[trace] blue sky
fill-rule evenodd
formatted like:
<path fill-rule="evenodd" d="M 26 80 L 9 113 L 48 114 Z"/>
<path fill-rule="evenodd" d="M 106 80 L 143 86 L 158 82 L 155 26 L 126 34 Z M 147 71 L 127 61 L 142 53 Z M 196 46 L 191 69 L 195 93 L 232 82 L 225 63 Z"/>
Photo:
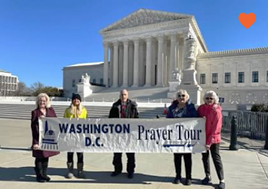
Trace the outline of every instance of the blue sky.
<path fill-rule="evenodd" d="M 103 53 L 102 38 L 98 31 L 141 8 L 166 11 L 170 12 L 190 14 L 194 15 L 204 38 L 209 51 L 216 51 L 238 49 L 261 47 L 268 46 L 268 23 L 267 25 L 268 13 L 267 9 L 268 5 L 268 0 L 159 0 L 62 0 L 0 0 L 0 68 L 18 76 L 20 81 L 25 82 L 28 86 L 38 81 L 48 86 L 54 86 L 58 87 L 62 86 L 62 67 L 77 63 L 103 61 Z M 253 12 L 256 16 L 256 22 L 248 29 L 241 25 L 238 19 L 239 14 L 243 12 L 247 14 Z"/>

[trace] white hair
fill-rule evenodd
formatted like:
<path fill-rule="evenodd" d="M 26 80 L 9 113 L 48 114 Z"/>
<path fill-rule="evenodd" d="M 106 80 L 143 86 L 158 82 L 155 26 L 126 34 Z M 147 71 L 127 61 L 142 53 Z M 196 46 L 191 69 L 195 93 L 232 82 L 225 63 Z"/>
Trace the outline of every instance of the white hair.
<path fill-rule="evenodd" d="M 51 107 L 50 100 L 49 96 L 45 93 L 40 93 L 36 98 L 36 107 L 39 108 L 39 103 L 42 97 L 45 97 L 47 101 L 46 103 L 46 107 L 48 108 Z"/>
<path fill-rule="evenodd" d="M 208 91 L 204 94 L 203 101 L 204 99 L 204 103 L 207 97 L 211 97 L 214 98 L 214 103 L 218 104 L 219 102 L 219 98 L 215 91 L 214 91 L 210 90 L 212 91 Z"/>
<path fill-rule="evenodd" d="M 176 99 L 178 99 L 178 94 L 185 94 L 186 100 L 189 100 L 190 96 L 186 90 L 181 89 L 177 91 L 177 94 Z"/>

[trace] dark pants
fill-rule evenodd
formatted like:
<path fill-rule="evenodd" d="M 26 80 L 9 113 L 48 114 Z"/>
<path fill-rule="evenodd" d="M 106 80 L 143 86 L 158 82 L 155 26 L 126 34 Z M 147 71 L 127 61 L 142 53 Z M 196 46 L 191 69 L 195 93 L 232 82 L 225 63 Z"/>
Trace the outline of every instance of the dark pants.
<path fill-rule="evenodd" d="M 123 167 L 122 164 L 122 153 L 114 153 L 113 162 L 114 167 L 115 169 L 114 171 L 118 173 L 121 172 L 122 172 Z M 127 157 L 127 172 L 130 173 L 134 173 L 135 163 L 135 153 L 126 153 Z"/>
<path fill-rule="evenodd" d="M 49 158 L 35 158 L 35 169 L 34 167 L 36 174 L 36 176 L 40 178 L 41 177 L 46 177 L 47 175 L 47 170 Z"/>
<path fill-rule="evenodd" d="M 69 163 L 73 163 L 73 158 L 74 152 L 68 152 L 67 155 L 67 162 Z M 83 153 L 81 152 L 77 152 L 77 163 L 83 163 Z"/>
<path fill-rule="evenodd" d="M 192 154 L 190 153 L 174 153 L 174 161 L 176 172 L 176 176 L 177 178 L 181 178 L 181 161 L 183 155 L 184 158 L 185 167 L 186 177 L 187 179 L 191 179 L 192 162 Z"/>
<path fill-rule="evenodd" d="M 220 144 L 212 144 L 210 149 L 212 158 L 214 163 L 219 180 L 223 180 L 224 178 L 223 166 L 222 164 L 221 157 L 219 151 Z M 209 153 L 209 149 L 206 153 L 202 153 L 202 158 L 205 172 L 206 176 L 207 177 L 211 175 L 210 172 L 210 168 Z"/>

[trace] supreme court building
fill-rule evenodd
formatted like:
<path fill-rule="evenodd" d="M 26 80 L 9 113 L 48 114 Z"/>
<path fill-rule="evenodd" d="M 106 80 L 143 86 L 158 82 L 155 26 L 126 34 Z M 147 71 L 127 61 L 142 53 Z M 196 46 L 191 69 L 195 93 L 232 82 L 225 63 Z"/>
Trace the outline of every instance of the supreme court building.
<path fill-rule="evenodd" d="M 64 68 L 64 90 L 68 92 L 74 91 L 74 83 L 79 82 L 80 75 L 86 72 L 91 76 L 91 82 L 105 85 L 105 87 L 110 87 L 114 88 L 121 87 L 169 87 L 174 84 L 174 72 L 181 69 L 181 82 L 176 89 L 186 89 L 195 103 L 200 103 L 200 98 L 205 91 L 210 90 L 215 90 L 221 97 L 225 98 L 226 103 L 242 103 L 246 104 L 263 103 L 268 103 L 268 48 L 260 48 L 213 52 L 208 52 L 206 45 L 195 19 L 193 15 L 182 14 L 144 9 L 139 9 L 128 16 L 108 26 L 100 31 L 103 38 L 104 56 L 104 62 L 96 64 L 80 64 L 80 72 L 79 66 L 73 65 Z M 100 71 L 96 75 L 96 69 Z M 72 73 L 75 68 L 76 74 Z M 171 97 L 168 93 L 166 97 Z"/>

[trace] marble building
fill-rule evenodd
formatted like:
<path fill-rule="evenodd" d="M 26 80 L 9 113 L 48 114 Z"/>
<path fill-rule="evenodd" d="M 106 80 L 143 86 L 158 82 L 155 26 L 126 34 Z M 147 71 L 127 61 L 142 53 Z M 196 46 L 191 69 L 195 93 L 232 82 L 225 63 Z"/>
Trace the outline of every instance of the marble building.
<path fill-rule="evenodd" d="M 17 76 L 12 75 L 10 72 L 5 72 L 7 71 L 0 70 L 0 96 L 4 96 L 13 95 L 14 92 L 18 89 L 18 85 L 19 81 Z"/>
<path fill-rule="evenodd" d="M 182 70 L 182 80 L 180 85 L 177 85 L 176 90 L 181 88 L 187 90 L 195 103 L 200 104 L 202 93 L 208 90 L 214 90 L 224 99 L 224 103 L 240 103 L 251 104 L 255 103 L 268 102 L 268 48 L 261 48 L 213 52 L 208 52 L 206 45 L 195 19 L 193 15 L 180 14 L 167 12 L 144 9 L 139 9 L 128 16 L 108 26 L 100 31 L 103 38 L 104 56 L 104 62 L 97 65 L 93 64 L 87 64 L 81 65 L 82 70 L 90 75 L 92 80 L 94 79 L 107 87 L 117 88 L 118 87 L 169 87 L 174 84 L 173 74 L 174 70 Z M 69 90 L 71 85 L 74 86 L 74 82 L 75 73 L 80 66 L 72 66 L 68 68 L 64 67 L 64 88 Z M 167 94 L 167 97 L 172 98 L 173 91 Z M 95 78 L 96 70 L 98 68 L 98 73 Z"/>

